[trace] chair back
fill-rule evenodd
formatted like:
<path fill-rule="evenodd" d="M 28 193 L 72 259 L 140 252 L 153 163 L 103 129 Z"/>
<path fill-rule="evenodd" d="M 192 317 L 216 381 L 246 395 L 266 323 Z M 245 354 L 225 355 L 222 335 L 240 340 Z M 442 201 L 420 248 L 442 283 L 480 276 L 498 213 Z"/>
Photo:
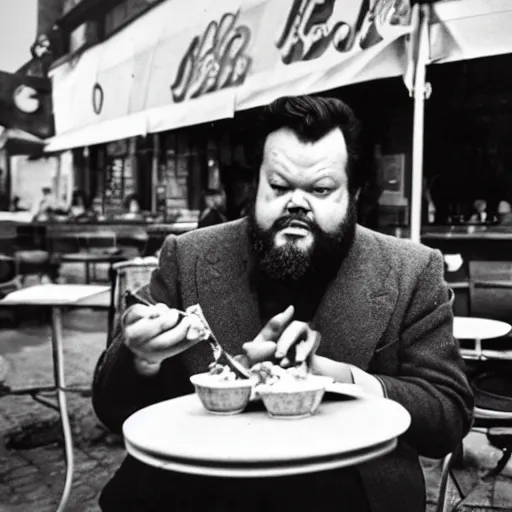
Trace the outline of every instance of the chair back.
<path fill-rule="evenodd" d="M 512 323 L 512 262 L 506 261 L 471 261 L 469 265 L 470 299 L 471 316 L 488 318 Z"/>
<path fill-rule="evenodd" d="M 124 297 L 127 291 L 134 291 L 148 284 L 149 284 L 152 273 L 158 266 L 158 259 L 155 257 L 148 257 L 144 258 L 136 258 L 132 260 L 120 262 L 113 265 L 111 279 L 111 301 L 109 313 L 109 320 L 107 346 L 109 346 L 113 338 L 113 329 L 124 312 L 126 308 Z"/>

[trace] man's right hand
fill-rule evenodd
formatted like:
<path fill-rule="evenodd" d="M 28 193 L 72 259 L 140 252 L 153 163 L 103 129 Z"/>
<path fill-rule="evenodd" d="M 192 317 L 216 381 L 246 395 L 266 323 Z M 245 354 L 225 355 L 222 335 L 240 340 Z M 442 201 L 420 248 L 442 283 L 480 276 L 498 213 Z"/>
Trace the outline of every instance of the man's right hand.
<path fill-rule="evenodd" d="M 161 303 L 151 306 L 136 304 L 130 307 L 124 314 L 122 319 L 124 343 L 135 356 L 135 367 L 140 374 L 149 376 L 158 373 L 162 361 L 178 354 L 188 349 L 199 341 L 199 334 L 195 329 L 190 329 L 192 321 L 189 317 L 185 317 L 180 320 L 180 315 L 176 309 L 172 309 Z"/>

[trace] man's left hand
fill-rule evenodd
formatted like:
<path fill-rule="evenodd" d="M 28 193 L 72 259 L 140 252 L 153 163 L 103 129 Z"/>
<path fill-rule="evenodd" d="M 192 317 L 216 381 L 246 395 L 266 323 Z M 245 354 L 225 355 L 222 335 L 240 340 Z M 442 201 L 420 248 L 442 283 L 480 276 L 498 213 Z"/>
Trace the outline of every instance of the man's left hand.
<path fill-rule="evenodd" d="M 287 367 L 293 364 L 299 364 L 310 359 L 317 349 L 320 342 L 321 336 L 319 332 L 311 328 L 309 324 L 299 321 L 293 320 L 294 308 L 290 306 L 283 312 L 275 316 L 267 323 L 254 340 L 243 345 L 245 356 L 248 366 L 264 360 L 277 359 L 282 367 Z"/>
<path fill-rule="evenodd" d="M 290 323 L 283 332 L 278 340 L 274 356 L 276 359 L 280 360 L 280 365 L 285 368 L 293 365 L 302 363 L 309 360 L 315 353 L 319 345 L 321 338 L 321 334 L 317 331 L 311 328 L 309 324 L 305 322 L 295 320 Z"/>

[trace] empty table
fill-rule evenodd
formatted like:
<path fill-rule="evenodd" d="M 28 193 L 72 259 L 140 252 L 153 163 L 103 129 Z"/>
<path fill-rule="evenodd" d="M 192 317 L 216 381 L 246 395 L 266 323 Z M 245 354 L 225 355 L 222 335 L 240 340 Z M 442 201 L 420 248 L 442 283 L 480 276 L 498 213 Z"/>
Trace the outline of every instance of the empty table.
<path fill-rule="evenodd" d="M 460 339 L 475 340 L 475 345 L 474 354 L 463 353 L 464 355 L 480 359 L 484 358 L 482 351 L 482 340 L 502 337 L 508 334 L 511 330 L 512 326 L 505 322 L 496 320 L 474 317 L 462 317 L 456 316 L 454 318 L 453 333 L 455 338 Z"/>
<path fill-rule="evenodd" d="M 0 306 L 35 306 L 50 307 L 52 311 L 52 334 L 51 338 L 54 373 L 54 385 L 51 389 L 56 391 L 64 437 L 64 443 L 66 459 L 66 475 L 63 493 L 57 512 L 64 511 L 71 489 L 74 465 L 72 439 L 65 392 L 67 391 L 64 380 L 64 369 L 61 308 L 65 307 L 82 308 L 86 307 L 105 308 L 110 307 L 110 288 L 106 286 L 78 285 L 68 284 L 42 284 L 15 291 L 9 294 L 0 301 Z"/>

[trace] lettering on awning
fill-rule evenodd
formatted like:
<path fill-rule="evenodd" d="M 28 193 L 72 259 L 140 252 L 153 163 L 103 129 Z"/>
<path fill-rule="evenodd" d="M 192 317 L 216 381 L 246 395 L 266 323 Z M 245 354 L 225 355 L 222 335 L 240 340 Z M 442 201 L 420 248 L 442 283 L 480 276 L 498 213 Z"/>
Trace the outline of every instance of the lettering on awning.
<path fill-rule="evenodd" d="M 171 87 L 171 91 L 174 102 L 181 102 L 185 100 L 199 97 L 207 93 L 229 87 L 241 85 L 244 81 L 252 63 L 252 58 L 246 52 L 252 34 L 248 26 L 236 24 L 239 12 L 234 13 L 225 13 L 219 22 L 211 21 L 202 35 L 194 37 L 180 63 L 175 80 Z"/>
<path fill-rule="evenodd" d="M 281 56 L 283 63 L 288 64 L 303 60 L 311 60 L 321 57 L 331 44 L 340 52 L 348 51 L 351 42 L 352 28 L 349 24 L 343 21 L 339 21 L 332 25 L 331 20 L 336 0 L 294 0 L 282 33 L 276 45 L 282 52 Z"/>
<path fill-rule="evenodd" d="M 103 89 L 100 84 L 96 82 L 93 87 L 92 94 L 92 101 L 93 111 L 98 115 L 101 113 L 104 101 L 104 93 Z"/>

